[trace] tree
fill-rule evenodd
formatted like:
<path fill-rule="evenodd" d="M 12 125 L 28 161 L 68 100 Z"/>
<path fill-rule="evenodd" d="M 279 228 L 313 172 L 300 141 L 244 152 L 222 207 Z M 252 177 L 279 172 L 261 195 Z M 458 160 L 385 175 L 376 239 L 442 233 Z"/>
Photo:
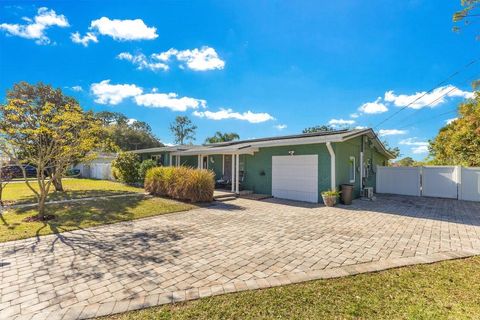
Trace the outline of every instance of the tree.
<path fill-rule="evenodd" d="M 101 127 L 92 112 L 84 112 L 76 100 L 72 98 L 64 96 L 61 89 L 54 89 L 50 86 L 40 83 L 36 85 L 31 85 L 25 82 L 20 82 L 7 92 L 7 103 L 0 105 L 0 135 L 2 139 L 0 146 L 1 151 L 9 156 L 21 169 L 27 185 L 37 198 L 38 206 L 38 216 L 39 220 L 45 220 L 45 203 L 53 181 L 60 181 L 61 177 L 69 166 L 83 158 L 98 146 Z M 36 189 L 32 186 L 31 182 L 27 179 L 24 165 L 29 164 L 36 168 Z"/>
<path fill-rule="evenodd" d="M 332 126 L 328 125 L 315 125 L 317 126 L 309 127 L 303 129 L 302 133 L 312 133 L 325 131 L 328 132 L 335 131 L 335 130 Z"/>
<path fill-rule="evenodd" d="M 390 146 L 388 142 L 389 141 L 383 140 L 382 143 L 386 150 L 394 156 L 394 158 L 397 158 L 401 156 L 400 149 L 397 147 L 390 147 Z"/>
<path fill-rule="evenodd" d="M 138 155 L 134 153 L 128 152 L 121 152 L 116 159 L 112 162 L 112 166 L 114 171 L 114 176 L 123 182 L 128 184 L 132 184 L 139 181 L 139 171 L 140 159 Z"/>
<path fill-rule="evenodd" d="M 409 157 L 405 157 L 395 162 L 397 165 L 402 166 L 408 167 L 413 166 L 414 166 L 415 162 L 415 160 L 413 158 Z"/>
<path fill-rule="evenodd" d="M 4 205 L 3 198 L 3 192 L 5 188 L 8 184 L 13 178 L 14 176 L 14 172 L 13 167 L 9 165 L 6 161 L 1 160 L 0 165 L 0 205 L 2 206 Z"/>
<path fill-rule="evenodd" d="M 115 112 L 103 111 L 96 113 L 96 118 L 102 122 L 104 130 L 102 142 L 104 142 L 103 151 L 112 152 L 117 152 L 114 146 L 116 145 L 120 150 L 125 151 L 164 146 L 155 136 L 152 132 L 150 125 L 145 122 L 129 119 L 121 113 Z"/>
<path fill-rule="evenodd" d="M 457 119 L 453 121 L 441 128 L 438 134 L 434 139 L 430 141 L 429 150 L 435 164 L 440 165 L 453 165 L 476 166 L 480 166 L 480 92 L 476 91 L 472 99 L 466 101 L 460 104 L 458 110 L 459 115 Z"/>
<path fill-rule="evenodd" d="M 177 144 L 184 145 L 185 142 L 195 140 L 195 135 L 197 126 L 193 124 L 191 120 L 186 116 L 177 116 L 174 122 L 170 124 L 170 129 L 174 136 L 175 142 Z"/>
<path fill-rule="evenodd" d="M 479 17 L 479 14 L 475 11 L 480 8 L 480 0 L 461 0 L 461 6 L 464 7 L 460 10 L 454 13 L 453 18 L 453 22 L 456 23 L 463 21 L 465 25 L 467 25 L 471 24 L 471 20 L 469 20 L 473 17 Z M 453 30 L 457 32 L 460 30 L 460 27 L 457 25 L 453 27 Z"/>
<path fill-rule="evenodd" d="M 236 140 L 237 140 L 241 137 L 236 133 L 232 133 L 234 132 L 228 133 L 223 133 L 219 131 L 217 131 L 214 136 L 206 138 L 205 143 L 213 143 L 226 142 Z"/>

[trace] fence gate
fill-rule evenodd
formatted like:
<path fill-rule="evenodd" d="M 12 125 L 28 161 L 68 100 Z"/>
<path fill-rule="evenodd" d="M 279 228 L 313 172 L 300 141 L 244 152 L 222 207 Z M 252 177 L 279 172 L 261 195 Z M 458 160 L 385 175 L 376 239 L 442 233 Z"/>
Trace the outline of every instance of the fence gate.
<path fill-rule="evenodd" d="M 459 181 L 459 175 L 460 173 L 458 168 L 454 166 L 444 166 L 440 167 L 431 166 L 427 167 L 422 167 L 422 195 L 428 197 L 437 197 L 458 199 L 458 189 L 457 185 Z"/>
<path fill-rule="evenodd" d="M 460 176 L 461 178 L 461 183 L 459 187 L 459 199 L 463 200 L 476 201 L 480 201 L 480 168 L 468 168 L 462 167 Z"/>

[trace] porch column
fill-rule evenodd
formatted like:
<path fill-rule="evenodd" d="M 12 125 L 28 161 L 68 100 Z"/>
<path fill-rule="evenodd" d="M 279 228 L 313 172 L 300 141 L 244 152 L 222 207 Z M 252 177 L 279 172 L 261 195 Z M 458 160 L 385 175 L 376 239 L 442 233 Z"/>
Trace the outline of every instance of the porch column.
<path fill-rule="evenodd" d="M 235 190 L 235 184 L 234 184 L 236 179 L 235 178 L 235 156 L 233 153 L 231 156 L 232 161 L 231 159 L 231 163 L 231 192 L 234 192 Z"/>
<path fill-rule="evenodd" d="M 201 155 L 197 155 L 197 168 L 199 169 L 203 169 L 201 168 L 202 164 L 201 159 Z"/>
<path fill-rule="evenodd" d="M 176 155 L 176 166 L 179 167 L 180 165 L 180 155 Z"/>
<path fill-rule="evenodd" d="M 239 163 L 240 165 L 239 156 L 241 155 L 237 154 L 236 157 L 236 176 L 235 185 L 236 193 L 239 194 L 239 182 L 240 178 L 239 173 Z"/>

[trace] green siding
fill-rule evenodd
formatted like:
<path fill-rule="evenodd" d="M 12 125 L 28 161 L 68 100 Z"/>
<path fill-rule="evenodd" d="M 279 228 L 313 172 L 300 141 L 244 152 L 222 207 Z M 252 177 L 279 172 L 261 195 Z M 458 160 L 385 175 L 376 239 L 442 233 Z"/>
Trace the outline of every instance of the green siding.
<path fill-rule="evenodd" d="M 350 156 L 354 156 L 356 168 L 355 171 L 355 181 L 354 185 L 355 191 L 355 197 L 360 197 L 360 167 L 361 136 L 341 143 L 336 143 L 332 144 L 336 155 L 336 174 L 337 180 L 336 182 L 339 189 L 341 184 L 350 184 L 349 176 Z M 364 139 L 364 163 L 368 164 L 370 159 L 372 159 L 372 166 L 369 168 L 367 176 L 365 179 L 365 186 L 375 188 L 376 180 L 375 174 L 376 170 L 376 165 L 383 165 L 387 158 L 367 142 L 367 136 Z"/>
<path fill-rule="evenodd" d="M 332 143 L 336 158 L 336 180 L 337 188 L 340 189 L 340 184 L 353 184 L 355 197 L 358 197 L 360 194 L 360 151 L 361 143 L 360 137 L 340 143 Z M 350 180 L 349 169 L 350 171 L 350 159 L 351 155 L 355 157 L 355 183 L 351 183 Z"/>
<path fill-rule="evenodd" d="M 330 156 L 325 144 L 310 144 L 306 145 L 301 145 L 260 148 L 254 155 L 240 155 L 240 171 L 244 171 L 245 179 L 241 188 L 264 194 L 271 194 L 272 186 L 272 156 L 276 156 L 289 155 L 289 151 L 294 151 L 294 155 L 308 155 L 317 154 L 319 163 L 318 176 L 318 188 L 319 192 L 325 191 L 330 189 Z M 339 190 L 341 184 L 350 184 L 349 176 L 350 160 L 351 155 L 355 157 L 355 197 L 360 196 L 360 164 L 361 136 L 341 143 L 331 143 L 336 156 L 336 183 Z M 364 185 L 375 188 L 375 174 L 377 165 L 383 165 L 387 161 L 386 157 L 368 143 L 368 138 L 364 137 L 364 160 L 365 164 L 371 163 Z M 208 155 L 208 169 L 214 171 L 216 180 L 222 178 L 223 174 L 223 155 Z M 198 168 L 198 156 L 181 156 L 181 165 Z M 168 151 L 163 153 L 141 154 L 142 159 L 150 159 L 152 155 L 163 154 L 164 165 L 170 165 L 169 161 L 170 157 Z M 177 163 L 174 155 L 173 156 L 173 164 Z"/>
<path fill-rule="evenodd" d="M 319 163 L 318 177 L 319 185 L 319 192 L 329 189 L 330 183 L 330 157 L 325 144 L 311 144 L 307 145 L 300 145 L 262 148 L 253 155 L 241 155 L 240 163 L 244 162 L 245 174 L 244 188 L 258 193 L 267 194 L 271 194 L 272 186 L 272 156 L 280 156 L 289 155 L 289 151 L 294 151 L 296 155 L 310 155 L 317 154 Z"/>
<path fill-rule="evenodd" d="M 208 161 L 208 169 L 213 171 L 215 175 L 215 179 L 218 180 L 220 180 L 223 176 L 223 156 L 221 155 L 210 155 Z M 213 159 L 214 162 L 212 163 L 211 159 Z"/>
<path fill-rule="evenodd" d="M 183 166 L 195 168 L 199 167 L 198 166 L 198 156 L 196 155 L 192 156 L 180 156 L 180 164 Z"/>

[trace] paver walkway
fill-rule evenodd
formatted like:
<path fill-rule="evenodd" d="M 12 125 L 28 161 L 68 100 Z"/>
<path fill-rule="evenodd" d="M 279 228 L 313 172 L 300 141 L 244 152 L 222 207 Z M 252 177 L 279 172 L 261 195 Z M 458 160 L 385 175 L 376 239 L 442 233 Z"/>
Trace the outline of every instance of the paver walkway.
<path fill-rule="evenodd" d="M 437 199 L 383 196 L 375 202 L 356 200 L 352 206 L 331 208 L 271 199 L 263 201 L 240 199 L 186 212 L 170 214 L 129 222 L 54 235 L 0 244 L 0 319 L 69 319 L 86 318 L 176 301 L 180 301 L 229 292 L 266 287 L 314 279 L 334 277 L 417 263 L 431 262 L 458 257 L 480 254 L 480 203 Z"/>

